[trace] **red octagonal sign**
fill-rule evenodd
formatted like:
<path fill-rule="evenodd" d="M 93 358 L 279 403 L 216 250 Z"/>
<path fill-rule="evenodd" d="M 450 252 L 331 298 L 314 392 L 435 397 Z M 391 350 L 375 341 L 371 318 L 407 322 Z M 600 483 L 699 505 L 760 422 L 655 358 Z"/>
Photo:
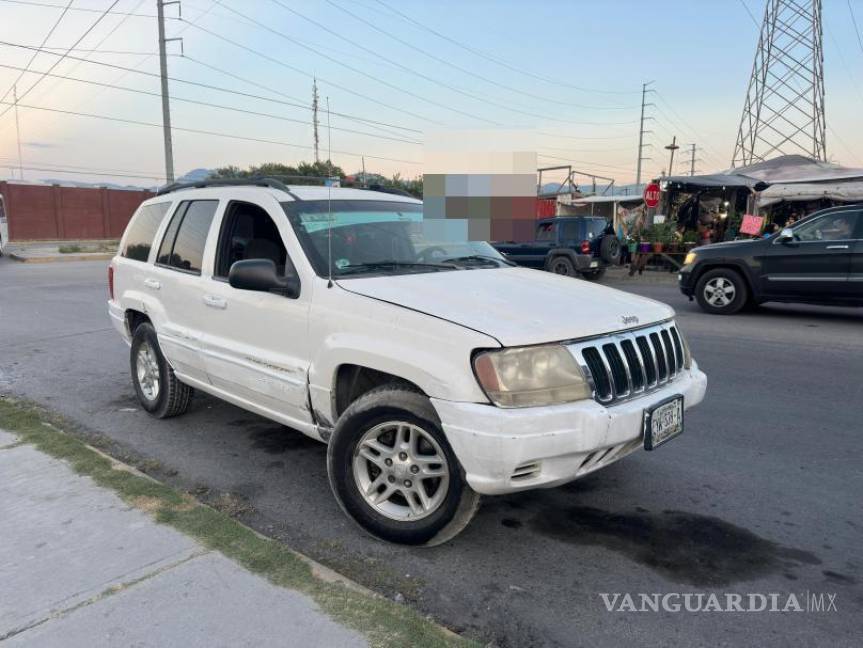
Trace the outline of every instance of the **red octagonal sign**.
<path fill-rule="evenodd" d="M 656 183 L 650 183 L 645 188 L 643 196 L 646 206 L 650 208 L 654 208 L 659 204 L 660 198 L 660 186 Z"/>

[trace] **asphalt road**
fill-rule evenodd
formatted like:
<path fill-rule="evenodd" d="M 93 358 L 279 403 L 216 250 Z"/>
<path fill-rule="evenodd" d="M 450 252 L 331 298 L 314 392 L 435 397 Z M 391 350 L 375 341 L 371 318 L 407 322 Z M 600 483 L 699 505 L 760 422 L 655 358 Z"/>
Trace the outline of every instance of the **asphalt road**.
<path fill-rule="evenodd" d="M 186 417 L 155 422 L 137 406 L 129 377 L 128 350 L 107 322 L 105 263 L 16 264 L 0 258 L 0 391 L 30 397 L 71 418 L 85 435 L 164 480 L 229 509 L 253 527 L 390 596 L 402 595 L 408 602 L 459 632 L 499 646 L 656 645 L 858 645 L 863 632 L 863 471 L 863 310 L 771 305 L 734 317 L 710 317 L 685 300 L 673 285 L 635 281 L 617 286 L 671 303 L 677 310 L 679 324 L 709 380 L 706 402 L 687 413 L 686 434 L 653 453 L 640 452 L 585 479 L 557 489 L 487 499 L 467 531 L 443 547 L 425 549 L 390 546 L 364 536 L 341 513 L 331 495 L 325 473 L 325 448 L 296 432 L 207 397 L 198 397 Z M 599 593 L 768 593 L 801 595 L 806 592 L 835 594 L 836 610 L 825 612 L 608 612 Z"/>

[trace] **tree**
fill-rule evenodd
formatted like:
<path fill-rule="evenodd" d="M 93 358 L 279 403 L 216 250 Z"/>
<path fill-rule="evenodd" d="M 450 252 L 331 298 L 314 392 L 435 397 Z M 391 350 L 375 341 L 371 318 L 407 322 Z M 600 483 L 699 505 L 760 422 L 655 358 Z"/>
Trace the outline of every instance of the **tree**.
<path fill-rule="evenodd" d="M 263 163 L 259 165 L 252 165 L 245 170 L 233 165 L 218 168 L 210 174 L 209 178 L 231 178 L 270 177 L 283 180 L 287 183 L 300 185 L 305 184 L 319 184 L 321 179 L 334 177 L 345 178 L 344 171 L 329 160 L 311 163 L 301 161 L 296 167 L 275 162 Z"/>

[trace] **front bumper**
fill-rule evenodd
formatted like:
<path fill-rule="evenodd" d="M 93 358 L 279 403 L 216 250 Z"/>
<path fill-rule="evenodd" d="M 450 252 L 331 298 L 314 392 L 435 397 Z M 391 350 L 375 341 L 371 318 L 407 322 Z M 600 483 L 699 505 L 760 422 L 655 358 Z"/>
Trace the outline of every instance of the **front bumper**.
<path fill-rule="evenodd" d="M 682 266 L 678 272 L 678 286 L 681 292 L 686 296 L 691 298 L 694 294 L 695 290 L 694 281 L 694 264 Z"/>
<path fill-rule="evenodd" d="M 682 373 L 672 382 L 644 396 L 606 407 L 592 400 L 553 406 L 518 409 L 505 409 L 486 404 L 456 402 L 432 399 L 448 440 L 464 469 L 467 481 L 474 490 L 483 494 L 499 494 L 541 487 L 553 487 L 583 476 L 610 464 L 643 446 L 642 429 L 644 409 L 675 394 L 683 394 L 686 410 L 702 401 L 706 390 L 706 377 L 693 360 L 691 369 Z"/>

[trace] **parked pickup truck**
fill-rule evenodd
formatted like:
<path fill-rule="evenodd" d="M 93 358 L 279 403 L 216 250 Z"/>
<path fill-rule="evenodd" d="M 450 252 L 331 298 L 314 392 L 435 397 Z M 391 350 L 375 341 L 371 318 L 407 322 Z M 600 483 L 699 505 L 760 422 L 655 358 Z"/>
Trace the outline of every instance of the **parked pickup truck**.
<path fill-rule="evenodd" d="M 596 280 L 602 277 L 607 266 L 617 263 L 620 257 L 620 242 L 606 220 L 600 217 L 579 216 L 549 218 L 536 221 L 536 240 L 529 242 L 493 242 L 493 246 L 509 260 L 521 266 L 536 268 L 567 276 L 581 276 L 586 279 Z"/>
<path fill-rule="evenodd" d="M 283 424 L 326 444 L 329 485 L 343 511 L 368 532 L 389 541 L 414 544 L 439 544 L 462 530 L 477 510 L 479 497 L 567 483 L 604 467 L 641 448 L 651 450 L 683 432 L 684 410 L 702 401 L 707 384 L 675 322 L 673 309 L 661 303 L 601 286 L 513 266 L 486 242 L 439 241 L 423 226 L 421 201 L 401 196 L 355 189 L 286 186 L 274 180 L 246 179 L 243 184 L 207 182 L 169 187 L 137 209 L 108 268 L 109 319 L 130 347 L 131 380 L 142 408 L 158 419 L 188 411 L 196 389 Z"/>

